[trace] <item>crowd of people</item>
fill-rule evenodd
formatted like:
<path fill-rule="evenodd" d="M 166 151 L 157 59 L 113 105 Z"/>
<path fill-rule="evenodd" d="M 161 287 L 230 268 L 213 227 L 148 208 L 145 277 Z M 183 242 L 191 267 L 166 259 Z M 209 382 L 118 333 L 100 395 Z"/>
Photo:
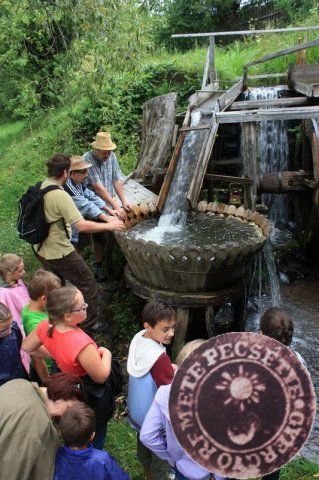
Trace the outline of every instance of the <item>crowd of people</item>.
<path fill-rule="evenodd" d="M 99 312 L 97 300 L 97 281 L 112 276 L 111 253 L 113 241 L 111 231 L 124 229 L 125 214 L 130 208 L 125 199 L 122 184 L 123 177 L 114 152 L 115 146 L 108 132 L 98 132 L 92 151 L 82 156 L 69 157 L 60 153 L 47 161 L 48 175 L 41 188 L 56 184 L 58 188 L 44 194 L 44 208 L 46 219 L 50 226 L 48 237 L 40 244 L 35 246 L 35 252 L 43 267 L 36 271 L 25 285 L 23 278 L 25 273 L 23 259 L 15 254 L 3 254 L 0 259 L 0 273 L 3 281 L 0 290 L 0 478 L 14 480 L 44 480 L 91 479 L 122 480 L 130 478 L 104 449 L 107 444 L 107 424 L 115 411 L 116 382 L 122 383 L 119 368 L 108 349 L 97 345 L 92 334 L 107 331 L 107 326 Z M 174 365 L 165 349 L 173 340 L 176 317 L 174 308 L 159 302 L 146 303 L 141 315 L 142 330 L 135 335 L 130 344 L 127 363 L 128 381 L 127 411 L 129 421 L 137 436 L 137 458 L 143 467 L 147 480 L 162 480 L 173 478 L 180 480 L 222 480 L 220 475 L 206 470 L 191 459 L 175 439 L 169 417 L 168 398 L 175 371 L 186 357 L 205 340 L 196 340 L 184 346 Z M 261 332 L 287 345 L 292 342 L 293 322 L 282 309 L 271 309 L 261 318 Z M 92 233 L 95 270 L 94 275 L 83 259 L 83 249 L 90 241 Z M 274 480 L 279 478 L 279 471 L 264 478 Z M 114 198 L 114 191 L 121 202 L 121 207 Z"/>

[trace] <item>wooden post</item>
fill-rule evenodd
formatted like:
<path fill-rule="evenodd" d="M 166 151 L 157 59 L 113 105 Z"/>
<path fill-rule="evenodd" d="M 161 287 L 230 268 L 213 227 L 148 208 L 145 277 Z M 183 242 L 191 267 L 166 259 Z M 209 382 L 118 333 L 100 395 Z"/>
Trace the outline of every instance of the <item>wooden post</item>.
<path fill-rule="evenodd" d="M 207 333 L 209 338 L 211 338 L 215 335 L 214 320 L 214 308 L 211 306 L 207 306 L 205 309 L 205 322 Z"/>
<path fill-rule="evenodd" d="M 211 36 L 210 38 L 209 55 L 209 73 L 210 83 L 216 82 L 217 76 L 215 68 L 215 36 Z"/>
<path fill-rule="evenodd" d="M 204 89 L 207 83 L 208 73 L 210 57 L 210 47 L 208 47 L 207 51 L 206 58 L 203 75 L 202 81 L 202 85 L 201 88 Z"/>
<path fill-rule="evenodd" d="M 245 191 L 244 198 L 246 207 L 250 208 L 251 210 L 255 210 L 256 206 L 257 186 L 257 178 L 260 176 L 256 174 L 259 169 L 257 169 L 258 149 L 258 142 L 257 127 L 256 123 L 252 122 L 242 123 L 242 141 L 243 163 L 244 174 L 252 179 L 252 184 L 245 186 Z"/>
<path fill-rule="evenodd" d="M 185 307 L 177 307 L 176 312 L 176 325 L 174 338 L 173 349 L 173 356 L 175 360 L 179 352 L 185 344 L 185 340 L 189 321 L 189 309 Z"/>

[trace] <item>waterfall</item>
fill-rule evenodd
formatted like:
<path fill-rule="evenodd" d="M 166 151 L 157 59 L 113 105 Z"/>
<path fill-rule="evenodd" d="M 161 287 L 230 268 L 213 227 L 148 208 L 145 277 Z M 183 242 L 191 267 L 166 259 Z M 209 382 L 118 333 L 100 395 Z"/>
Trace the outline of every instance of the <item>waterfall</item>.
<path fill-rule="evenodd" d="M 268 240 L 265 244 L 262 250 L 262 254 L 267 267 L 269 285 L 270 289 L 271 298 L 272 306 L 279 307 L 281 303 L 281 299 L 280 290 L 279 280 L 277 274 L 275 261 L 271 242 Z"/>
<path fill-rule="evenodd" d="M 157 226 L 151 229 L 143 235 L 144 241 L 153 241 L 160 244 L 166 232 L 175 232 L 181 230 L 185 224 L 187 219 L 188 211 L 187 193 L 194 175 L 194 171 L 197 159 L 201 149 L 204 138 L 206 134 L 205 130 L 192 130 L 186 133 L 176 168 L 165 203 L 163 211 L 161 215 Z M 207 124 L 207 120 L 203 119 L 201 114 L 198 110 L 194 110 L 191 115 L 191 126 L 196 126 L 203 122 Z"/>
<path fill-rule="evenodd" d="M 287 130 L 285 121 L 279 120 L 274 121 L 264 121 L 260 122 L 259 140 L 260 150 L 259 148 L 260 162 L 260 174 L 271 172 L 282 171 L 288 170 L 288 141 Z M 262 194 L 262 202 L 269 207 L 269 217 L 275 227 L 278 222 L 288 223 L 288 195 L 284 194 Z M 278 98 L 278 93 L 281 87 L 269 87 L 267 88 L 256 88 L 246 94 L 246 98 L 251 99 L 273 99 Z"/>
<path fill-rule="evenodd" d="M 186 196 L 192 180 L 193 176 L 197 150 L 194 147 L 195 140 L 197 139 L 199 132 L 197 131 L 189 131 L 186 135 L 173 179 L 169 191 L 162 214 L 160 218 L 158 226 L 167 229 L 173 226 L 184 226 L 186 222 L 188 210 L 187 200 Z M 191 116 L 191 126 L 195 126 L 199 124 L 201 117 L 200 111 L 194 111 Z"/>

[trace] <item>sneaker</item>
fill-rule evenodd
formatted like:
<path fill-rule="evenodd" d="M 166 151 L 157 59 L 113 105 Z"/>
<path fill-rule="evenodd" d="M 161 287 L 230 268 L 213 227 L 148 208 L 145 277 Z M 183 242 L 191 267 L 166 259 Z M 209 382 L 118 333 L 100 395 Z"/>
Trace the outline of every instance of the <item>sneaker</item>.
<path fill-rule="evenodd" d="M 109 327 L 108 324 L 105 323 L 97 320 L 93 324 L 86 327 L 82 327 L 82 329 L 86 332 L 96 334 L 102 333 L 106 333 L 109 331 Z"/>

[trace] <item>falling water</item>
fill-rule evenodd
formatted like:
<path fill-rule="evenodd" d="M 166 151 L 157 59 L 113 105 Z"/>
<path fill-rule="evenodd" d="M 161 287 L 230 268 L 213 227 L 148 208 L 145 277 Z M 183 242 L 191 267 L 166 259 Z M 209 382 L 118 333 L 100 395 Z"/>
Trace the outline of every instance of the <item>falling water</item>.
<path fill-rule="evenodd" d="M 261 253 L 263 255 L 267 268 L 269 285 L 270 289 L 272 306 L 279 307 L 281 303 L 281 299 L 280 290 L 279 280 L 277 274 L 275 261 L 271 242 L 267 241 L 264 246 Z"/>
<path fill-rule="evenodd" d="M 196 151 L 194 148 L 195 139 L 198 137 L 199 131 L 189 131 L 185 138 L 176 170 L 174 175 L 165 204 L 164 209 L 159 221 L 159 227 L 165 227 L 166 229 L 171 226 L 182 226 L 186 223 L 188 208 L 186 195 L 193 177 Z M 193 111 L 191 118 L 191 126 L 195 126 L 199 124 L 201 116 L 200 111 Z"/>
<path fill-rule="evenodd" d="M 205 130 L 194 130 L 187 132 L 185 137 L 176 169 L 168 194 L 163 211 L 157 226 L 151 229 L 143 235 L 144 240 L 149 241 L 154 241 L 160 244 L 166 232 L 179 232 L 185 224 L 187 219 L 188 212 L 187 193 L 194 175 L 194 171 L 196 163 L 206 132 Z M 203 121 L 200 111 L 194 110 L 191 115 L 191 126 L 196 126 Z"/>
<path fill-rule="evenodd" d="M 281 120 L 274 121 L 264 121 L 260 122 L 259 140 L 260 170 L 260 174 L 271 172 L 283 171 L 288 170 L 288 140 L 286 122 Z M 278 222 L 287 223 L 288 219 L 288 196 L 284 194 L 262 194 L 262 202 L 269 207 L 269 217 L 275 227 Z M 269 87 L 267 88 L 256 88 L 250 91 L 247 95 L 247 99 L 271 99 L 278 98 L 278 93 L 281 87 Z"/>

